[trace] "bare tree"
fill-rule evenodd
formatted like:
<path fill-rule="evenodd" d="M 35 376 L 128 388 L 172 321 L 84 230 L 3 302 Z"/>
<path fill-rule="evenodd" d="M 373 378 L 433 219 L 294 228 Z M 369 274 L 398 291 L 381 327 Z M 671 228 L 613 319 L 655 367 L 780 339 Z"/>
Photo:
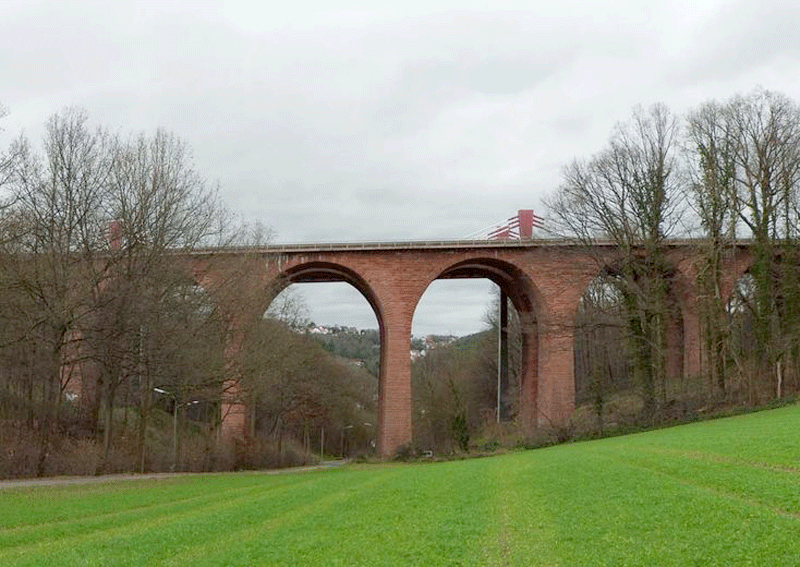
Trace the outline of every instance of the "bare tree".
<path fill-rule="evenodd" d="M 635 109 L 631 122 L 617 127 L 606 149 L 588 161 L 575 161 L 564 170 L 564 182 L 548 204 L 558 231 L 591 247 L 599 239 L 609 239 L 615 245 L 616 255 L 610 270 L 606 268 L 608 258 L 598 258 L 600 275 L 609 274 L 608 284 L 618 286 L 626 305 L 629 343 L 642 390 L 647 415 L 652 418 L 666 394 L 666 324 L 671 315 L 669 298 L 671 269 L 665 258 L 664 240 L 674 231 L 681 212 L 679 196 L 680 167 L 676 155 L 679 128 L 676 118 L 661 104 L 646 110 Z"/>
<path fill-rule="evenodd" d="M 726 308 L 722 287 L 724 259 L 732 253 L 736 237 L 736 225 L 738 218 L 736 187 L 736 155 L 738 140 L 732 115 L 727 107 L 715 102 L 709 102 L 689 114 L 687 120 L 687 142 L 686 153 L 689 177 L 687 187 L 690 202 L 699 219 L 703 237 L 702 244 L 703 262 L 698 266 L 699 310 L 703 329 L 704 349 L 707 361 L 708 387 L 709 398 L 726 394 L 726 359 L 729 351 L 729 336 L 725 314 Z"/>
<path fill-rule="evenodd" d="M 796 248 L 798 233 L 798 183 L 800 179 L 800 107 L 785 96 L 767 91 L 758 90 L 749 95 L 734 97 L 728 104 L 731 125 L 736 140 L 735 163 L 735 202 L 738 216 L 752 238 L 751 248 L 754 259 L 750 272 L 754 278 L 756 319 L 754 328 L 761 371 L 775 375 L 776 393 L 780 395 L 783 373 L 790 350 L 798 351 L 797 317 L 800 313 L 800 296 L 798 290 L 798 258 Z"/>
<path fill-rule="evenodd" d="M 214 384 L 218 392 L 223 373 L 220 364 L 224 331 L 223 316 L 212 301 L 200 301 L 188 268 L 175 255 L 204 245 L 219 244 L 230 234 L 226 221 L 230 218 L 215 193 L 195 171 L 186 145 L 174 136 L 160 130 L 150 137 L 143 135 L 125 141 L 89 126 L 86 112 L 72 107 L 48 120 L 41 156 L 24 137 L 12 146 L 10 189 L 12 201 L 3 219 L 3 253 L 0 276 L 13 309 L 4 309 L 3 357 L 30 369 L 24 390 L 35 413 L 40 435 L 40 471 L 58 423 L 64 392 L 72 379 L 82 378 L 89 419 L 103 436 L 106 467 L 113 447 L 117 393 L 124 384 L 125 392 L 138 391 L 140 453 L 143 464 L 152 387 L 170 385 L 182 401 L 200 389 L 207 399 Z M 188 360 L 193 357 L 205 361 L 202 379 Z M 36 369 L 22 355 L 35 352 Z"/>
<path fill-rule="evenodd" d="M 1 191 L 11 178 L 12 166 L 12 153 L 0 148 L 0 189 Z M 0 212 L 8 205 L 3 202 L 5 200 L 6 196 L 0 193 Z M 0 103 L 0 119 L 4 118 L 8 113 L 7 109 Z M 0 132 L 2 132 L 2 128 L 0 128 Z"/>
<path fill-rule="evenodd" d="M 309 310 L 303 295 L 296 287 L 290 285 L 277 295 L 270 305 L 266 313 L 267 316 L 282 322 L 291 328 L 298 330 L 309 324 Z"/>
<path fill-rule="evenodd" d="M 48 120 L 43 146 L 44 154 L 40 157 L 23 137 L 15 143 L 11 182 L 12 203 L 7 226 L 7 254 L 2 266 L 4 281 L 19 303 L 14 314 L 15 342 L 24 343 L 41 353 L 41 370 L 37 372 L 34 390 L 38 392 L 42 409 L 39 416 L 40 444 L 39 474 L 41 474 L 52 436 L 57 424 L 62 393 L 66 384 L 62 377 L 62 369 L 68 357 L 80 351 L 69 344 L 81 337 L 72 330 L 79 329 L 92 310 L 88 297 L 103 277 L 96 261 L 96 253 L 103 236 L 103 198 L 110 167 L 107 151 L 109 138 L 104 132 L 89 130 L 86 114 L 78 109 L 68 109 Z"/>
<path fill-rule="evenodd" d="M 101 368 L 98 387 L 102 393 L 104 413 L 104 447 L 107 460 L 111 449 L 113 426 L 113 409 L 118 388 L 128 380 L 136 380 L 139 393 L 140 422 L 139 427 L 140 467 L 145 467 L 146 435 L 152 388 L 168 385 L 173 391 L 176 403 L 182 403 L 188 395 L 187 385 L 214 382 L 219 386 L 220 370 L 210 366 L 208 381 L 190 377 L 192 367 L 186 363 L 175 367 L 176 360 L 182 357 L 181 350 L 196 342 L 198 333 L 205 333 L 209 343 L 219 346 L 221 315 L 209 302 L 202 306 L 185 267 L 176 262 L 174 255 L 219 240 L 222 229 L 219 222 L 226 214 L 215 193 L 195 171 L 186 145 L 173 135 L 159 131 L 151 137 L 141 135 L 117 146 L 109 179 L 106 206 L 111 219 L 110 248 L 105 257 L 108 276 L 95 298 L 97 308 L 91 335 L 91 348 Z M 164 318 L 165 313 L 184 324 L 177 326 Z"/>
<path fill-rule="evenodd" d="M 630 365 L 627 354 L 619 345 L 624 344 L 626 336 L 626 316 L 625 301 L 619 290 L 624 286 L 608 284 L 612 275 L 605 274 L 592 281 L 580 301 L 576 318 L 575 347 L 575 367 L 576 403 L 591 403 L 596 418 L 598 434 L 603 434 L 606 405 L 613 394 L 629 389 L 632 385 L 629 369 Z"/>
<path fill-rule="evenodd" d="M 277 453 L 282 455 L 284 439 L 291 436 L 309 449 L 311 442 L 310 434 L 312 430 L 324 427 L 330 440 L 340 439 L 343 444 L 345 431 L 351 446 L 365 434 L 361 426 L 367 419 L 374 423 L 373 396 L 376 392 L 374 379 L 362 369 L 335 359 L 314 340 L 293 330 L 284 323 L 265 317 L 256 323 L 244 339 L 238 360 L 242 373 L 242 388 L 249 402 L 249 438 L 273 441 L 277 446 Z"/>

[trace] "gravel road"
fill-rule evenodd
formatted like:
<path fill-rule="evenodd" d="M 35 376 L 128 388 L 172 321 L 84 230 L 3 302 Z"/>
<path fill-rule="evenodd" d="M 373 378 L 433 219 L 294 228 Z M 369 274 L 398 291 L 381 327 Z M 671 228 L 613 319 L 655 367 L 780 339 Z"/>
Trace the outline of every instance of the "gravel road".
<path fill-rule="evenodd" d="M 144 474 L 117 474 L 94 476 L 62 477 L 27 479 L 20 479 L 0 481 L 0 490 L 20 488 L 52 486 L 83 485 L 141 480 L 157 480 L 184 477 L 206 475 L 231 474 L 232 473 L 146 473 Z M 326 461 L 320 464 L 311 466 L 259 471 L 247 471 L 240 474 L 261 474 L 268 475 L 298 473 L 333 468 L 345 464 L 347 460 L 337 460 L 335 461 Z"/>

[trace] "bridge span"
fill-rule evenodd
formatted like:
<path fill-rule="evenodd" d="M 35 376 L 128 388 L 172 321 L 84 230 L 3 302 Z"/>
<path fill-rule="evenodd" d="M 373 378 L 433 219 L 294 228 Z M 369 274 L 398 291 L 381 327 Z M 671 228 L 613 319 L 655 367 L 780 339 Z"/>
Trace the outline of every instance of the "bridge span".
<path fill-rule="evenodd" d="M 437 279 L 486 278 L 496 283 L 512 302 L 520 317 L 523 349 L 518 419 L 523 430 L 531 433 L 539 427 L 561 425 L 569 419 L 575 404 L 574 353 L 575 317 L 580 300 L 593 278 L 615 263 L 616 252 L 611 243 L 597 242 L 592 248 L 561 240 L 475 241 L 382 242 L 272 245 L 256 248 L 205 249 L 189 253 L 199 280 L 223 282 L 232 263 L 247 265 L 247 276 L 235 282 L 245 294 L 258 298 L 250 310 L 253 317 L 261 316 L 277 293 L 292 282 L 348 282 L 366 298 L 378 321 L 381 346 L 378 411 L 378 451 L 385 457 L 412 440 L 412 405 L 410 353 L 411 323 L 418 302 L 429 285 Z M 701 372 L 702 354 L 695 282 L 700 254 L 698 241 L 677 240 L 668 242 L 668 259 L 674 270 L 671 290 L 680 311 L 680 320 L 671 325 L 668 340 L 668 372 L 693 376 Z M 735 282 L 749 266 L 749 248 L 744 244 L 734 249 L 726 261 L 724 294 L 729 295 Z M 245 412 L 241 401 L 233 397 L 223 409 L 223 431 L 230 435 L 245 431 Z"/>

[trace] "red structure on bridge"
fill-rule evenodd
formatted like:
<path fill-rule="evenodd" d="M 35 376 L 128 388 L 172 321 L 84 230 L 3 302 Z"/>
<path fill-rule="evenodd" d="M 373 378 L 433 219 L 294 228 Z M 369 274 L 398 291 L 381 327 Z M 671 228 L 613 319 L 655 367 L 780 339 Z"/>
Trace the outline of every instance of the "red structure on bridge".
<path fill-rule="evenodd" d="M 495 227 L 488 233 L 488 239 L 493 240 L 506 240 L 510 239 L 527 240 L 533 238 L 533 228 L 543 228 L 543 219 L 535 214 L 533 210 L 529 209 L 518 210 L 518 214 Z"/>
<path fill-rule="evenodd" d="M 541 240 L 479 240 L 473 241 L 417 242 L 269 246 L 256 250 L 209 250 L 192 253 L 195 273 L 208 283 L 224 280 L 225 257 L 248 263 L 248 277 L 237 282 L 258 299 L 252 310 L 252 317 L 261 317 L 275 295 L 287 285 L 297 282 L 348 282 L 364 296 L 374 311 L 379 325 L 381 344 L 379 400 L 378 448 L 381 455 L 390 455 L 399 447 L 412 441 L 412 404 L 410 354 L 411 322 L 418 302 L 429 285 L 437 279 L 487 278 L 499 285 L 519 313 L 523 337 L 523 353 L 519 419 L 524 430 L 533 431 L 538 427 L 562 424 L 568 420 L 575 404 L 574 353 L 574 325 L 579 301 L 594 277 L 614 263 L 614 247 L 600 243 L 592 250 L 563 241 Z M 668 367 L 672 375 L 697 375 L 701 370 L 701 331 L 696 306 L 696 262 L 699 256 L 695 242 L 676 241 L 669 244 L 669 258 L 675 270 L 671 289 L 682 316 L 670 326 Z M 245 432 L 245 407 L 234 395 L 223 409 L 223 429 L 229 436 Z M 743 247 L 728 259 L 726 297 L 749 264 L 749 252 Z"/>

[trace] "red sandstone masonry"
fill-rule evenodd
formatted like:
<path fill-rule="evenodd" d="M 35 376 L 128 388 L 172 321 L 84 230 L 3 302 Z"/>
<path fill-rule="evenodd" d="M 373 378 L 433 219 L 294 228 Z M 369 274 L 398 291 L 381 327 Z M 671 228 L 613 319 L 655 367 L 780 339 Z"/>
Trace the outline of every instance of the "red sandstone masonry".
<path fill-rule="evenodd" d="M 574 320 L 579 300 L 592 279 L 612 258 L 613 248 L 600 246 L 592 253 L 560 243 L 534 243 L 483 243 L 471 247 L 464 243 L 430 246 L 420 244 L 396 245 L 365 245 L 363 249 L 298 249 L 274 247 L 259 253 L 256 274 L 243 280 L 249 295 L 263 297 L 253 309 L 261 314 L 277 291 L 276 281 L 348 281 L 363 294 L 375 311 L 381 334 L 381 356 L 378 428 L 378 448 L 381 455 L 389 456 L 399 447 L 412 441 L 411 418 L 412 405 L 410 361 L 409 357 L 411 322 L 418 302 L 428 285 L 436 279 L 455 277 L 487 277 L 502 285 L 516 306 L 523 322 L 525 351 L 520 403 L 521 423 L 528 432 L 539 426 L 557 426 L 565 423 L 574 409 Z M 695 308 L 696 294 L 691 266 L 698 253 L 693 245 L 672 246 L 669 258 L 678 269 L 680 284 L 675 292 L 682 314 L 683 328 L 673 327 L 671 371 L 689 373 L 700 372 L 700 330 Z M 222 425 L 227 437 L 245 430 L 244 408 L 232 396 Z M 726 282 L 726 295 L 749 264 L 749 255 L 746 250 L 729 260 L 730 283 Z M 195 266 L 205 266 L 203 276 L 206 281 L 225 281 L 225 275 L 199 255 L 194 258 Z"/>

